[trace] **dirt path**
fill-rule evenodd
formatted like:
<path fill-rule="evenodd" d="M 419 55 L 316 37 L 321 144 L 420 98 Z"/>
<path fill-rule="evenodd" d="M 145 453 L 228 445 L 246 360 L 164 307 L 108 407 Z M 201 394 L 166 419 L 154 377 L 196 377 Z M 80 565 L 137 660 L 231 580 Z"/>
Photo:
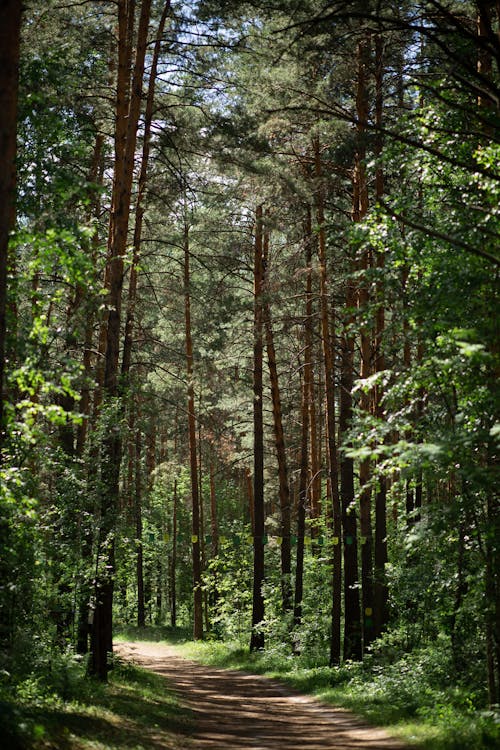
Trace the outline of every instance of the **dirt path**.
<path fill-rule="evenodd" d="M 311 698 L 297 694 L 276 682 L 263 677 L 202 665 L 178 656 L 174 648 L 162 644 L 138 642 L 116 644 L 116 653 L 166 677 L 184 705 L 193 712 L 195 724 L 190 743 L 182 746 L 202 750 L 240 750 L 246 748 L 260 750 L 405 750 L 405 746 L 390 737 L 384 730 L 370 727 L 345 710 L 325 706 Z"/>

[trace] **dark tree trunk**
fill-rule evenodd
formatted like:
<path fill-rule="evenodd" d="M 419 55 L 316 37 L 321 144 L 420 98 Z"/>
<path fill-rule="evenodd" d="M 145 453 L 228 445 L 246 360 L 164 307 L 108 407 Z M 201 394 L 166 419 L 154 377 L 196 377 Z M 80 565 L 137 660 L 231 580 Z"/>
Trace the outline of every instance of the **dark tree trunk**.
<path fill-rule="evenodd" d="M 119 395 L 118 371 L 124 261 L 127 245 L 134 161 L 141 99 L 151 0 L 142 0 L 132 81 L 130 87 L 130 73 L 132 60 L 129 42 L 132 35 L 133 11 L 125 0 L 118 0 L 118 55 L 119 59 L 116 106 L 115 147 L 115 169 L 108 246 L 108 309 L 106 334 L 104 384 L 103 391 L 106 402 L 111 404 Z M 102 680 L 107 680 L 108 666 L 107 654 L 112 650 L 112 612 L 115 566 L 114 539 L 119 493 L 119 482 L 122 446 L 119 425 L 113 425 L 103 441 L 101 455 L 101 487 L 100 530 L 97 552 L 94 611 L 91 639 L 91 656 L 88 670 Z"/>
<path fill-rule="evenodd" d="M 318 254 L 320 278 L 321 330 L 324 364 L 326 399 L 326 417 L 328 441 L 328 460 L 334 537 L 337 541 L 333 548 L 332 620 L 332 627 L 330 651 L 330 665 L 340 664 L 340 629 L 341 607 L 341 548 L 339 543 L 341 535 L 341 510 L 338 486 L 338 466 L 336 436 L 335 375 L 332 330 L 330 326 L 329 299 L 326 258 L 326 242 L 321 160 L 319 138 L 314 140 L 314 154 L 315 176 L 318 183 L 316 193 L 316 214 L 318 225 Z"/>
<path fill-rule="evenodd" d="M 297 542 L 294 607 L 294 623 L 296 627 L 300 626 L 302 615 L 305 522 L 308 491 L 308 442 L 310 402 L 313 398 L 312 375 L 312 311 L 313 307 L 312 294 L 312 248 L 311 213 L 308 208 L 305 226 L 304 240 L 307 275 L 306 282 L 306 304 L 304 328 L 304 371 L 302 387 L 300 466 L 297 517 Z"/>
<path fill-rule="evenodd" d="M 7 281 L 9 234 L 14 229 L 16 213 L 16 164 L 17 142 L 17 114 L 19 71 L 20 31 L 21 26 L 22 4 L 21 0 L 4 0 L 0 5 L 0 151 L 2 162 L 0 173 L 0 466 L 2 461 L 2 449 L 5 435 L 4 414 L 5 391 L 4 393 L 6 338 L 7 292 Z"/>
<path fill-rule="evenodd" d="M 291 576 L 291 518 L 290 493 L 286 455 L 286 449 L 283 426 L 281 399 L 278 376 L 270 304 L 266 298 L 263 307 L 267 354 L 271 388 L 274 431 L 278 469 L 281 526 L 280 531 L 282 541 L 280 549 L 281 561 L 281 572 L 282 606 L 284 611 L 291 609 L 292 603 Z M 264 236 L 264 268 L 267 268 L 269 239 L 267 231 Z"/>
<path fill-rule="evenodd" d="M 165 24 L 170 8 L 170 0 L 166 1 L 160 20 L 151 64 L 146 105 L 142 154 L 140 172 L 138 180 L 138 191 L 136 200 L 133 248 L 133 256 L 130 274 L 127 310 L 125 321 L 125 329 L 122 359 L 122 373 L 126 378 L 130 369 L 137 293 L 138 270 L 141 254 L 141 243 L 143 219 L 145 210 L 144 203 L 147 181 L 154 102 L 158 64 Z"/>
<path fill-rule="evenodd" d="M 253 547 L 254 556 L 253 569 L 252 624 L 250 651 L 264 648 L 264 634 L 258 628 L 264 617 L 264 602 L 262 588 L 264 580 L 264 476 L 263 405 L 263 302 L 262 298 L 263 286 L 263 244 L 262 205 L 256 208 L 256 220 L 254 258 L 254 361 L 253 384 L 254 463 L 254 486 L 253 490 L 254 506 L 254 524 Z"/>
<path fill-rule="evenodd" d="M 137 550 L 136 565 L 137 599 L 137 623 L 138 627 L 145 627 L 145 598 L 144 583 L 143 538 L 142 503 L 142 476 L 141 445 L 141 431 L 137 425 L 135 432 L 135 442 L 134 451 L 135 465 L 134 469 L 135 479 L 134 504 L 135 525 Z"/>
<path fill-rule="evenodd" d="M 340 466 L 340 489 L 342 505 L 342 519 L 344 562 L 344 647 L 343 652 L 345 660 L 361 660 L 362 652 L 358 571 L 357 544 L 357 527 L 354 488 L 354 468 L 352 459 L 342 452 Z M 342 355 L 340 389 L 340 407 L 339 424 L 341 435 L 345 435 L 350 426 L 352 415 L 353 362 L 354 344 L 351 332 L 345 332 L 342 339 Z M 352 283 L 348 282 L 346 301 L 348 310 L 353 310 L 355 305 L 355 297 Z M 344 449 L 348 447 L 345 443 Z"/>
<path fill-rule="evenodd" d="M 185 319 L 186 371 L 187 378 L 189 450 L 192 508 L 192 553 L 194 612 L 193 635 L 196 640 L 203 639 L 203 601 L 201 585 L 201 573 L 200 518 L 200 503 L 198 477 L 195 402 L 194 382 L 193 351 L 191 328 L 190 261 L 189 238 L 189 229 L 186 217 L 184 233 L 184 285 Z"/>
<path fill-rule="evenodd" d="M 373 549 L 372 526 L 372 495 L 370 482 L 371 472 L 370 460 L 365 459 L 359 465 L 360 496 L 361 571 L 363 642 L 363 650 L 369 646 L 374 637 L 373 618 Z M 364 125 L 368 117 L 368 106 L 367 69 L 370 47 L 369 39 L 363 39 L 358 43 L 357 60 L 358 64 L 356 106 L 358 121 L 357 131 L 358 141 L 354 177 L 355 181 L 354 200 L 358 204 L 354 206 L 353 221 L 362 221 L 367 214 L 369 205 L 367 180 L 365 164 L 366 154 Z M 358 305 L 360 312 L 361 379 L 367 379 L 372 373 L 372 347 L 371 332 L 367 324 L 363 320 L 370 302 L 369 284 L 367 273 L 372 264 L 371 252 L 365 248 L 359 265 L 361 273 L 358 291 Z M 360 405 L 364 412 L 369 413 L 371 408 L 372 393 L 362 391 Z"/>
<path fill-rule="evenodd" d="M 177 567 L 177 507 L 178 503 L 177 486 L 177 480 L 174 480 L 173 502 L 172 519 L 172 552 L 170 568 L 170 595 L 171 617 L 171 624 L 174 629 L 177 623 L 177 589 L 176 585 Z"/>

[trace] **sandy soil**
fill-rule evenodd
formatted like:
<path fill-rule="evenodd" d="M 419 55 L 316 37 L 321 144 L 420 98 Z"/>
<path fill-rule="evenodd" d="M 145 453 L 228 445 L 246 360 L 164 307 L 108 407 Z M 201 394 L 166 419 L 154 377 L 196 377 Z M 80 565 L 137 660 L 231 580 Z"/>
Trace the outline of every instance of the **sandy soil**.
<path fill-rule="evenodd" d="M 180 657 L 173 648 L 163 644 L 135 642 L 117 644 L 115 649 L 118 654 L 166 677 L 171 686 L 178 694 L 180 702 L 191 710 L 194 720 L 194 727 L 189 739 L 178 746 L 204 750 L 239 750 L 251 748 L 260 750 L 407 750 L 407 746 L 392 738 L 382 729 L 370 727 L 347 711 L 326 706 L 307 696 L 300 695 L 271 679 L 203 665 Z"/>

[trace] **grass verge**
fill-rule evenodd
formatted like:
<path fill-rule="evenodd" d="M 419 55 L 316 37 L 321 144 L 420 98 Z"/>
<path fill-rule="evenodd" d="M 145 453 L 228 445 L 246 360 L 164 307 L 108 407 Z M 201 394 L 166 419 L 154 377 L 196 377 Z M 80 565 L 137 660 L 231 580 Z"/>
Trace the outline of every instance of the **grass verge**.
<path fill-rule="evenodd" d="M 63 672 L 60 665 L 50 674 L 27 678 L 18 684 L 14 695 L 8 694 L 6 688 L 0 691 L 0 733 L 2 750 L 155 750 L 159 747 L 165 750 L 178 750 L 191 747 L 189 740 L 190 715 L 185 709 L 180 707 L 165 678 L 124 662 L 117 661 L 110 674 L 109 683 L 105 685 L 86 678 L 82 666 L 67 661 Z"/>

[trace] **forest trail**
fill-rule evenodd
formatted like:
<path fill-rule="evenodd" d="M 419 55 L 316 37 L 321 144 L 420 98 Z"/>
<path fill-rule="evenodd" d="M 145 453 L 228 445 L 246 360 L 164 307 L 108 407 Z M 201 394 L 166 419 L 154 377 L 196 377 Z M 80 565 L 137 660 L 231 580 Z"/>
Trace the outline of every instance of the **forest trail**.
<path fill-rule="evenodd" d="M 407 746 L 390 737 L 383 729 L 368 726 L 348 711 L 324 705 L 310 697 L 301 695 L 273 680 L 260 676 L 203 665 L 179 656 L 174 647 L 163 644 L 144 642 L 117 643 L 114 650 L 122 657 L 166 677 L 182 703 L 193 713 L 194 725 L 190 737 L 181 747 L 199 750 L 241 750 L 245 748 L 260 750 L 404 750 Z"/>

